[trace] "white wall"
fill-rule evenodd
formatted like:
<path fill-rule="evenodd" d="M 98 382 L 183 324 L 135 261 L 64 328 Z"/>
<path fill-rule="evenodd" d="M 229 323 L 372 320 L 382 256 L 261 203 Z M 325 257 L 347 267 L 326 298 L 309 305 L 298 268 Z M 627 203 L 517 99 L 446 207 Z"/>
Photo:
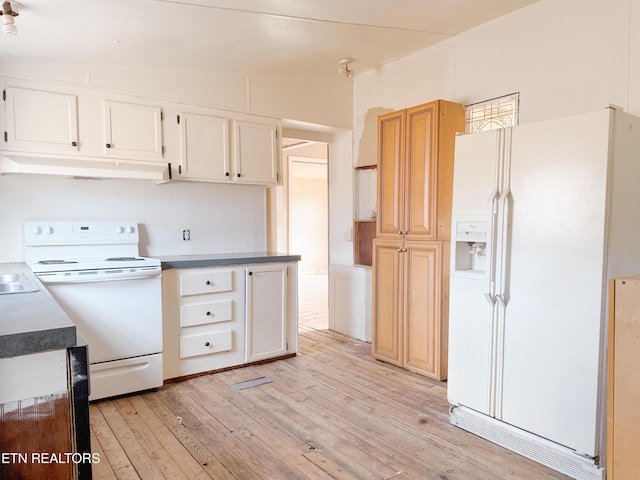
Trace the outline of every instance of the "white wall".
<path fill-rule="evenodd" d="M 2 208 L 0 235 L 0 262 L 22 261 L 23 221 L 30 220 L 120 220 L 137 221 L 142 225 L 140 247 L 142 255 L 170 255 L 262 251 L 266 248 L 265 209 L 265 188 L 259 186 L 227 185 L 180 182 L 156 185 L 150 182 L 111 180 L 76 180 L 58 177 L 14 176 L 0 176 L 0 200 L 12 208 Z M 191 229 L 191 241 L 183 242 L 181 233 L 184 228 Z"/>
<path fill-rule="evenodd" d="M 370 110 L 394 110 L 442 98 L 466 104 L 520 91 L 520 124 L 599 109 L 612 102 L 635 114 L 640 114 L 640 0 L 541 0 L 529 6 L 469 31 L 433 48 L 419 52 L 389 64 L 382 68 L 356 77 L 354 87 L 354 157 L 358 159 L 362 134 L 371 121 L 366 118 Z"/>

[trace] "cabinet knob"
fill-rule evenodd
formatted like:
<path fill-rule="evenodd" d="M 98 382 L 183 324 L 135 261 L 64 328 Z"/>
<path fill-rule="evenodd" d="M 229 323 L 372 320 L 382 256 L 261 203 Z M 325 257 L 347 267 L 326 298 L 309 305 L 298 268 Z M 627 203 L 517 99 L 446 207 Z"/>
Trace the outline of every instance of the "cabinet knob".
<path fill-rule="evenodd" d="M 397 251 L 398 252 L 402 252 L 403 251 L 402 248 L 398 248 Z"/>
<path fill-rule="evenodd" d="M 239 173 L 237 173 L 237 177 L 241 177 L 241 174 Z"/>
<path fill-rule="evenodd" d="M 228 172 L 225 173 L 226 176 L 230 176 L 230 173 Z"/>
<path fill-rule="evenodd" d="M 77 146 L 77 142 L 76 141 L 72 141 L 71 144 L 71 146 L 75 147 Z"/>
<path fill-rule="evenodd" d="M 211 345 L 210 342 L 207 341 L 205 344 L 206 347 L 209 347 Z"/>
<path fill-rule="evenodd" d="M 211 312 L 209 311 L 207 311 L 206 314 L 206 316 L 211 316 Z"/>
<path fill-rule="evenodd" d="M 249 274 L 247 275 L 252 276 L 253 273 L 251 271 L 247 273 Z"/>
<path fill-rule="evenodd" d="M 402 235 L 403 232 L 401 231 L 397 231 L 398 236 L 399 235 Z"/>
<path fill-rule="evenodd" d="M 108 142 L 105 146 L 107 147 L 105 148 L 111 148 L 111 144 L 109 143 Z"/>
<path fill-rule="evenodd" d="M 209 280 L 208 280 L 204 283 L 209 286 L 210 285 L 214 285 L 214 282 L 213 282 Z"/>

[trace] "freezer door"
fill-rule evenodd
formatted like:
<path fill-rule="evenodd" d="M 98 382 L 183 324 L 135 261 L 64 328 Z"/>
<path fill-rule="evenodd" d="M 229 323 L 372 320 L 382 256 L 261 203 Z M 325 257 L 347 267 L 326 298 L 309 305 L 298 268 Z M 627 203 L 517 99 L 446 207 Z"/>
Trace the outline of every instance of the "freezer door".
<path fill-rule="evenodd" d="M 493 210 L 499 197 L 500 171 L 503 131 L 495 130 L 481 133 L 460 135 L 456 138 L 454 172 L 450 294 L 449 315 L 448 398 L 451 404 L 463 405 L 488 415 L 494 416 L 495 360 L 495 328 L 494 265 L 493 243 L 490 237 L 495 236 L 495 216 Z M 483 271 L 475 271 L 455 256 L 464 254 L 472 245 L 458 230 L 458 225 L 472 218 L 489 226 Z"/>
<path fill-rule="evenodd" d="M 494 329 L 495 322 L 494 315 L 495 307 L 488 302 L 484 295 L 485 291 L 484 282 L 471 278 L 451 277 L 450 289 L 449 346 L 448 381 L 447 393 L 449 402 L 454 405 L 463 405 L 487 415 L 494 416 L 493 399 L 492 390 L 494 386 L 492 371 L 494 344 L 495 340 Z"/>
<path fill-rule="evenodd" d="M 507 211 L 509 234 L 508 246 L 503 256 L 507 278 L 505 295 L 506 309 L 504 328 L 503 377 L 500 408 L 496 415 L 506 422 L 591 456 L 597 455 L 597 424 L 598 386 L 604 291 L 604 251 L 607 195 L 609 111 L 603 111 L 522 126 L 513 129 L 510 169 L 510 197 Z"/>

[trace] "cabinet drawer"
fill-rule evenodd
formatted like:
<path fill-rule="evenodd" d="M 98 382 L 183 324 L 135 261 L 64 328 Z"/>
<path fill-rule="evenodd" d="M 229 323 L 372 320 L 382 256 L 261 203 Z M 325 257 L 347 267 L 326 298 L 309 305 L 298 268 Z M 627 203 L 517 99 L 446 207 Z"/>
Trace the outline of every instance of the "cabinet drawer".
<path fill-rule="evenodd" d="M 206 272 L 180 274 L 180 295 L 184 296 L 209 293 L 231 291 L 233 287 L 232 275 L 233 271 L 220 271 L 213 270 Z"/>
<path fill-rule="evenodd" d="M 226 301 L 211 302 L 189 305 L 182 305 L 180 308 L 180 323 L 181 327 L 186 327 L 210 323 L 222 322 L 232 320 L 232 300 L 224 300 Z"/>
<path fill-rule="evenodd" d="M 184 358 L 220 352 L 230 351 L 232 348 L 232 342 L 233 332 L 229 330 L 220 332 L 192 335 L 181 337 L 180 342 L 180 357 Z"/>

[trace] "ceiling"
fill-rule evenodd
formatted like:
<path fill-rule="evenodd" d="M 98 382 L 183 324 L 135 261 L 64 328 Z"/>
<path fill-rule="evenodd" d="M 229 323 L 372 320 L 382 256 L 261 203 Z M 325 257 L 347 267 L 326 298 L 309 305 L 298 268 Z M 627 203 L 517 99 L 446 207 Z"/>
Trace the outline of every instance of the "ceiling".
<path fill-rule="evenodd" d="M 537 0 L 135 0 L 19 0 L 22 6 L 15 20 L 18 30 L 17 36 L 0 34 L 0 60 L 57 61 L 88 64 L 110 64 L 251 73 L 306 75 L 338 75 L 338 60 L 345 57 L 353 58 L 351 68 L 356 75 L 411 53 L 428 47 L 469 29 L 532 3 Z"/>

